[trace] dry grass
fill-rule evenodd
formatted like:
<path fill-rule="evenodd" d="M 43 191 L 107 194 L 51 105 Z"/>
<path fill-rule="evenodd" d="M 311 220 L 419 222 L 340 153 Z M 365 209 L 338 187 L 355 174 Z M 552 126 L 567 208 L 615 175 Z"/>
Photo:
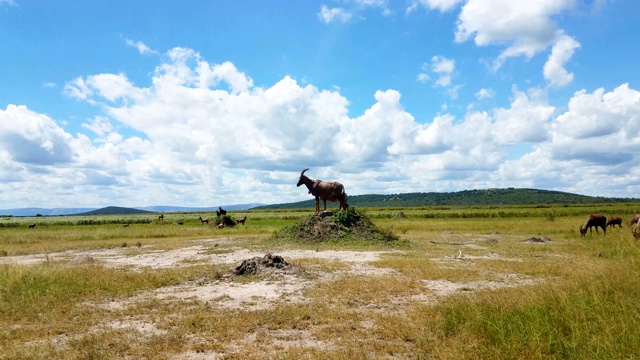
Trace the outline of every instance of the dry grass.
<path fill-rule="evenodd" d="M 606 236 L 580 237 L 577 228 L 583 217 L 529 217 L 498 219 L 439 219 L 379 217 L 374 224 L 392 230 L 410 244 L 398 248 L 352 243 L 345 247 L 332 245 L 277 244 L 267 241 L 271 231 L 293 221 L 261 215 L 246 226 L 220 230 L 196 224 L 135 224 L 127 228 L 114 224 L 84 226 L 66 225 L 39 226 L 35 229 L 0 228 L 0 248 L 9 254 L 0 261 L 0 359 L 111 359 L 115 358 L 166 359 L 315 359 L 426 358 L 449 359 L 631 358 L 640 352 L 640 308 L 640 277 L 639 244 L 626 228 L 610 230 Z M 274 273 L 235 278 L 229 271 L 238 264 L 219 261 L 240 251 L 276 253 L 298 248 L 297 257 L 286 259 L 300 272 Z M 190 251 L 197 255 L 164 267 L 114 266 L 107 255 L 93 263 L 71 266 L 69 261 L 75 254 L 60 251 L 97 249 L 133 260 Z M 231 293 L 215 292 L 221 288 L 253 290 L 270 286 L 292 289 L 269 301 L 260 293 L 250 292 L 236 304 Z M 15 255 L 39 256 L 40 262 L 28 265 L 3 263 Z M 362 260 L 349 260 L 353 250 L 378 255 Z M 523 240 L 533 236 L 549 236 L 549 243 L 528 243 Z M 206 296 L 193 296 L 185 289 L 210 291 Z"/>

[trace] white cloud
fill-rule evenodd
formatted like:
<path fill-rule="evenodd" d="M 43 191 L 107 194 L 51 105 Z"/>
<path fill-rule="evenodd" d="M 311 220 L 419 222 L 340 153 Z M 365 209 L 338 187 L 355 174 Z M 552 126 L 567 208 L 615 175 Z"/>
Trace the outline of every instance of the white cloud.
<path fill-rule="evenodd" d="M 17 6 L 17 3 L 13 0 L 0 0 L 0 5 L 5 4 L 9 6 Z"/>
<path fill-rule="evenodd" d="M 149 54 L 158 54 L 158 51 L 152 49 L 142 42 L 139 41 L 137 42 L 134 41 L 129 39 L 125 39 L 125 43 L 129 46 L 134 47 L 139 51 L 139 53 L 144 55 Z"/>
<path fill-rule="evenodd" d="M 436 75 L 435 85 L 442 87 L 450 87 L 452 84 L 452 76 L 455 70 L 455 60 L 446 58 L 438 55 L 439 56 L 433 56 L 430 63 L 423 63 L 421 67 L 421 72 L 417 75 L 416 80 L 421 83 L 427 83 L 431 78 L 427 72 L 431 72 Z M 456 87 L 452 88 L 453 94 L 457 93 L 457 88 Z"/>
<path fill-rule="evenodd" d="M 551 86 L 556 87 L 563 87 L 570 83 L 573 79 L 573 74 L 568 72 L 564 67 L 564 66 L 573 55 L 574 51 L 581 46 L 576 40 L 563 34 L 560 34 L 555 44 L 553 45 L 551 53 L 547 61 L 544 66 L 543 71 L 544 77 L 549 81 Z"/>
<path fill-rule="evenodd" d="M 508 109 L 498 109 L 494 110 L 495 128 L 496 140 L 503 144 L 512 145 L 525 142 L 530 142 L 535 143 L 544 142 L 549 136 L 550 121 L 551 121 L 555 111 L 554 107 L 547 105 L 539 92 L 533 89 L 528 95 L 514 88 L 514 97 Z"/>
<path fill-rule="evenodd" d="M 476 45 L 480 46 L 497 45 L 507 45 L 506 49 L 500 54 L 494 63 L 494 68 L 498 69 L 508 57 L 525 56 L 529 58 L 545 49 L 554 43 L 558 29 L 552 17 L 574 6 L 576 0 L 545 0 L 525 2 L 506 0 L 469 0 L 462 8 L 459 16 L 455 40 L 462 43 L 472 37 Z"/>
<path fill-rule="evenodd" d="M 172 49 L 153 74 L 149 87 L 137 87 L 123 74 L 99 74 L 78 78 L 65 85 L 65 92 L 77 99 L 96 105 L 105 112 L 82 125 L 88 134 L 70 135 L 47 116 L 14 104 L 0 111 L 0 196 L 0 203 L 46 206 L 68 204 L 83 206 L 176 204 L 199 206 L 253 202 L 273 203 L 306 199 L 309 194 L 294 187 L 297 176 L 303 168 L 311 167 L 310 177 L 344 181 L 350 194 L 385 192 L 444 191 L 501 186 L 556 188 L 600 195 L 598 185 L 609 181 L 613 170 L 620 190 L 632 188 L 638 171 L 629 166 L 640 155 L 640 93 L 625 83 L 612 91 L 576 92 L 569 102 L 566 112 L 558 116 L 540 89 L 514 90 L 510 104 L 487 111 L 468 110 L 460 119 L 444 112 L 421 124 L 403 107 L 401 93 L 395 89 L 379 90 L 373 96 L 371 105 L 363 114 L 349 117 L 349 101 L 336 89 L 324 90 L 311 85 L 303 85 L 287 75 L 268 87 L 258 87 L 232 63 L 210 64 L 191 49 Z M 439 60 L 443 73 L 455 70 L 455 66 Z M 126 135 L 121 129 L 134 129 L 140 136 Z M 479 91 L 480 98 L 490 90 Z"/>
<path fill-rule="evenodd" d="M 555 134 L 564 138 L 589 141 L 589 139 L 616 136 L 621 137 L 620 142 L 605 146 L 609 148 L 631 143 L 635 145 L 639 143 L 638 135 L 640 131 L 640 92 L 629 88 L 629 84 L 623 84 L 607 94 L 602 87 L 590 94 L 584 90 L 576 92 L 569 102 L 568 111 L 560 115 L 554 123 Z"/>
<path fill-rule="evenodd" d="M 451 85 L 451 78 L 453 73 L 455 69 L 455 60 L 449 59 L 442 56 L 435 56 L 431 58 L 432 66 L 432 71 L 440 77 L 436 81 L 436 85 L 443 87 L 447 87 Z"/>
<path fill-rule="evenodd" d="M 426 73 L 425 73 L 422 72 L 417 75 L 416 80 L 417 81 L 421 83 L 425 83 L 429 81 L 430 80 L 430 76 Z"/>
<path fill-rule="evenodd" d="M 319 13 L 318 14 L 319 19 L 326 24 L 337 22 L 346 23 L 351 19 L 353 15 L 349 12 L 343 8 L 338 7 L 334 8 L 330 8 L 323 4 Z"/>
<path fill-rule="evenodd" d="M 481 100 L 482 99 L 488 98 L 492 98 L 494 95 L 492 90 L 484 88 L 483 88 L 476 92 L 475 94 L 476 98 Z"/>

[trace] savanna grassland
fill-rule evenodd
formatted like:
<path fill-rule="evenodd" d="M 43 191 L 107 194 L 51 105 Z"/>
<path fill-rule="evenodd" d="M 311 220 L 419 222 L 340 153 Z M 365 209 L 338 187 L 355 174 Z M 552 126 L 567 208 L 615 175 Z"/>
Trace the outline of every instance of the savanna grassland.
<path fill-rule="evenodd" d="M 218 229 L 214 214 L 167 213 L 161 222 L 155 214 L 36 217 L 26 218 L 0 217 L 0 359 L 267 359 L 548 359 L 632 359 L 640 353 L 640 240 L 635 240 L 626 224 L 640 208 L 638 203 L 561 206 L 370 208 L 364 210 L 375 226 L 398 235 L 394 242 L 350 238 L 344 241 L 312 242 L 285 241 L 273 235 L 313 214 L 308 210 L 233 211 L 232 218 L 247 216 L 246 224 Z M 269 253 L 282 255 L 292 269 L 241 276 L 232 273 L 243 258 Z M 581 238 L 578 228 L 590 211 L 624 218 L 623 226 Z M 199 216 L 211 219 L 209 224 L 200 223 Z"/>

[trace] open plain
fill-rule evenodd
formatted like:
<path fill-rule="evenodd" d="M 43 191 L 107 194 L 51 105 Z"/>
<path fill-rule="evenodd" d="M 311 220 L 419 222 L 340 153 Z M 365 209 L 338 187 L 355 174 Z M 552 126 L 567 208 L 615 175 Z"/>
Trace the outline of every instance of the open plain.
<path fill-rule="evenodd" d="M 581 237 L 578 228 L 590 208 L 528 208 L 368 209 L 374 224 L 399 236 L 399 241 L 285 242 L 273 238 L 273 233 L 310 215 L 302 211 L 244 211 L 233 215 L 247 215 L 246 224 L 222 229 L 199 222 L 199 214 L 166 214 L 160 223 L 155 215 L 96 216 L 90 220 L 71 217 L 0 218 L 0 270 L 0 359 L 56 359 L 255 359 L 272 358 L 295 359 L 389 359 L 630 358 L 640 352 L 640 273 L 639 244 L 626 226 Z M 270 254 L 286 260 L 286 267 L 265 267 L 254 273 L 237 275 L 236 268 L 247 259 L 261 259 Z M 627 218 L 635 210 L 631 204 L 596 209 Z"/>

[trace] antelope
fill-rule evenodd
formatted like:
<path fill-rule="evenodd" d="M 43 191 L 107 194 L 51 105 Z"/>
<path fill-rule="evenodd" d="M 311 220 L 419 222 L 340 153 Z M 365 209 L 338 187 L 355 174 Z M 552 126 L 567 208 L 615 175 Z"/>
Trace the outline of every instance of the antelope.
<path fill-rule="evenodd" d="M 319 214 L 319 200 L 322 199 L 324 204 L 324 209 L 326 212 L 326 201 L 328 200 L 332 202 L 339 202 L 339 210 L 342 209 L 347 210 L 348 206 L 347 201 L 347 195 L 342 184 L 338 182 L 327 182 L 320 180 L 312 180 L 303 174 L 310 168 L 306 168 L 301 172 L 297 187 L 301 186 L 303 183 L 308 189 L 310 194 L 312 194 L 315 198 L 315 215 Z"/>
<path fill-rule="evenodd" d="M 181 225 L 185 224 L 181 221 L 180 221 L 176 224 Z"/>
<path fill-rule="evenodd" d="M 225 225 L 223 221 L 222 221 L 217 225 L 219 229 L 224 228 Z"/>
<path fill-rule="evenodd" d="M 36 224 L 34 223 L 27 226 L 30 228 L 35 228 L 36 226 Z"/>
<path fill-rule="evenodd" d="M 199 219 L 203 225 L 204 223 L 209 224 L 209 222 L 208 218 L 204 218 L 204 220 L 200 215 Z"/>
<path fill-rule="evenodd" d="M 620 217 L 614 216 L 612 217 L 611 217 L 606 221 L 606 225 L 607 229 L 610 225 L 614 229 L 616 224 L 617 225 L 621 228 L 622 220 Z"/>
<path fill-rule="evenodd" d="M 630 226 L 636 225 L 640 219 L 640 212 L 639 214 L 635 214 L 633 218 L 628 224 Z"/>
<path fill-rule="evenodd" d="M 236 222 L 241 223 L 243 225 L 244 225 L 247 218 L 246 215 L 242 218 L 240 218 L 236 219 Z"/>
<path fill-rule="evenodd" d="M 217 209 L 216 212 L 216 213 L 218 217 L 226 215 L 227 211 L 222 209 L 220 206 L 218 211 Z"/>
<path fill-rule="evenodd" d="M 124 224 L 123 227 L 128 227 L 131 225 L 127 223 L 128 224 Z"/>
<path fill-rule="evenodd" d="M 600 214 L 589 214 L 584 224 L 580 226 L 580 230 L 581 236 L 585 236 L 588 228 L 592 236 L 592 228 L 595 227 L 598 234 L 598 227 L 602 228 L 605 235 L 606 235 L 606 225 L 607 221 L 606 217 Z"/>
<path fill-rule="evenodd" d="M 164 219 L 164 214 L 161 214 L 158 219 L 160 220 L 158 221 L 163 221 Z"/>

